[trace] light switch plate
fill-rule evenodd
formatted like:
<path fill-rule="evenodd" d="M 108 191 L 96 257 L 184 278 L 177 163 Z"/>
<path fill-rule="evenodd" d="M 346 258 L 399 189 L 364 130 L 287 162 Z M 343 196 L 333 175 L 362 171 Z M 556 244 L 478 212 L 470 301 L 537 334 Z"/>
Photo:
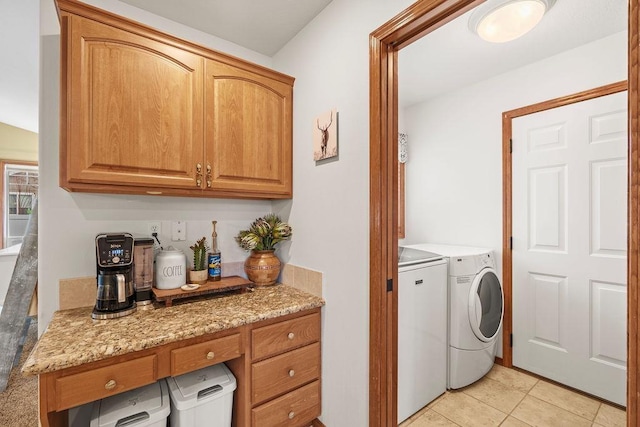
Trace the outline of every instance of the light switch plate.
<path fill-rule="evenodd" d="M 173 221 L 172 224 L 172 241 L 182 241 L 186 240 L 186 223 L 183 221 Z"/>

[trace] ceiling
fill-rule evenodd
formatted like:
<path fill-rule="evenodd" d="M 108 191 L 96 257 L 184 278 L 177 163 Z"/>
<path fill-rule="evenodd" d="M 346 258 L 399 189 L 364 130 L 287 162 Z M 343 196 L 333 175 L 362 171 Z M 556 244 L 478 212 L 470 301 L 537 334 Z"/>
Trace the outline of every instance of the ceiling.
<path fill-rule="evenodd" d="M 449 91 L 478 82 L 615 33 L 626 30 L 628 0 L 557 0 L 554 6 L 547 12 L 539 25 L 527 34 L 511 42 L 497 44 L 485 42 L 469 30 L 468 22 L 471 11 L 400 51 L 399 58 L 399 103 L 405 107 Z"/>
<path fill-rule="evenodd" d="M 172 20 L 232 42 L 271 57 L 276 53 L 332 1 L 330 0 L 185 0 L 180 1 L 170 0 L 121 0 L 124 2 Z"/>
<path fill-rule="evenodd" d="M 399 98 L 402 106 L 407 106 L 442 93 L 483 80 L 566 50 L 626 29 L 627 0 L 557 0 L 538 27 L 521 38 L 507 44 L 492 44 L 484 42 L 468 30 L 467 23 L 469 13 L 446 25 L 401 51 L 399 70 Z M 273 55 L 329 4 L 331 0 L 172 0 L 121 0 L 127 3 L 208 33 L 269 56 Z M 12 59 L 0 61 L 0 122 L 34 131 L 38 129 L 38 40 L 39 0 L 0 0 L 3 12 L 0 16 L 0 56 Z"/>

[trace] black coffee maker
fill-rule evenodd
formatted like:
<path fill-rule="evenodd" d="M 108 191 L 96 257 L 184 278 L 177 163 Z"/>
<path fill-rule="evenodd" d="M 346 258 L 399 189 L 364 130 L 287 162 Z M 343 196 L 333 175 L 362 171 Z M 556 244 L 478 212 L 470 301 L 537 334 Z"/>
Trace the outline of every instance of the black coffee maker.
<path fill-rule="evenodd" d="M 108 319 L 121 317 L 135 312 L 136 308 L 133 280 L 133 249 L 134 239 L 130 233 L 117 233 L 115 234 L 100 234 L 95 237 L 96 251 L 97 287 L 96 303 L 92 315 L 92 319 Z"/>

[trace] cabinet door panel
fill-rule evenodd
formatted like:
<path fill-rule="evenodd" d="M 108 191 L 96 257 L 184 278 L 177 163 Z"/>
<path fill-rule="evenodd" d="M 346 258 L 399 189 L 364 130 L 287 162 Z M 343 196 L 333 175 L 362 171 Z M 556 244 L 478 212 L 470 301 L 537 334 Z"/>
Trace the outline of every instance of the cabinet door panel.
<path fill-rule="evenodd" d="M 61 172 L 66 170 L 68 182 L 103 183 L 167 187 L 196 187 L 196 164 L 203 160 L 202 113 L 203 59 L 197 55 L 112 27 L 72 15 L 66 58 L 67 99 L 69 124 L 65 152 L 74 154 L 62 159 Z"/>
<path fill-rule="evenodd" d="M 244 192 L 254 192 L 269 193 L 279 197 L 291 195 L 292 137 L 292 86 L 269 78 L 218 62 L 208 60 L 206 64 L 206 84 L 205 105 L 206 117 L 205 156 L 211 167 L 211 189 Z"/>

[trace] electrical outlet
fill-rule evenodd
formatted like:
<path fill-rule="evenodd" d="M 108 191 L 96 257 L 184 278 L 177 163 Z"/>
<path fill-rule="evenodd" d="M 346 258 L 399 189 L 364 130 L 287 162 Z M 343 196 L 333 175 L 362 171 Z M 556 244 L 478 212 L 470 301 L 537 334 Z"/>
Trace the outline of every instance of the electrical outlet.
<path fill-rule="evenodd" d="M 182 241 L 186 240 L 186 223 L 183 221 L 173 221 L 172 224 L 172 241 Z"/>
<path fill-rule="evenodd" d="M 159 236 L 161 233 L 161 222 L 157 221 L 153 221 L 155 222 L 148 222 L 147 225 L 148 233 L 150 236 L 154 233 L 157 233 Z"/>

